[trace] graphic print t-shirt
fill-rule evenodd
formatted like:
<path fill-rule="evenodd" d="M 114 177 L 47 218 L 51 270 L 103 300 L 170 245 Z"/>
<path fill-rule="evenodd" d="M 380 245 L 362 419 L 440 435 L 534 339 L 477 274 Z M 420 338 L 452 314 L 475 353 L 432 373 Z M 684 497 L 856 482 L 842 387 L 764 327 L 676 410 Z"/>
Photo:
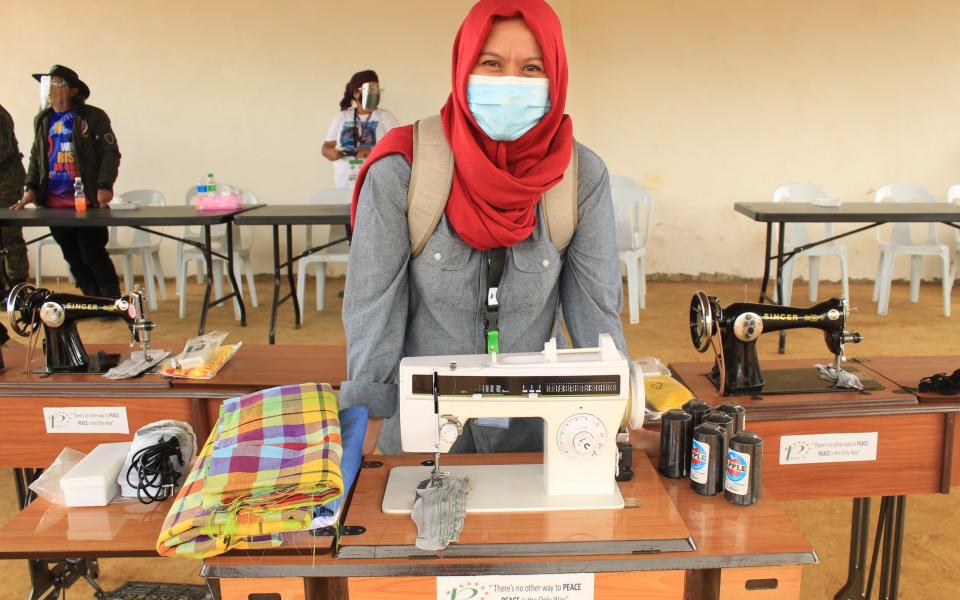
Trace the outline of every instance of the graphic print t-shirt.
<path fill-rule="evenodd" d="M 49 184 L 47 205 L 55 208 L 74 207 L 74 181 L 79 173 L 76 161 L 75 151 L 71 137 L 74 128 L 75 114 L 72 110 L 65 112 L 54 112 L 50 120 L 48 135 L 48 145 L 50 152 L 48 159 L 49 169 Z"/>
<path fill-rule="evenodd" d="M 331 124 L 326 137 L 326 141 L 336 141 L 338 148 L 352 155 L 359 148 L 372 149 L 381 138 L 391 129 L 397 125 L 397 118 L 390 111 L 378 109 L 366 115 L 355 115 L 355 109 L 351 108 L 338 113 Z M 334 162 L 334 170 L 335 186 L 339 189 L 351 188 L 364 161 L 353 156 L 347 156 Z"/>

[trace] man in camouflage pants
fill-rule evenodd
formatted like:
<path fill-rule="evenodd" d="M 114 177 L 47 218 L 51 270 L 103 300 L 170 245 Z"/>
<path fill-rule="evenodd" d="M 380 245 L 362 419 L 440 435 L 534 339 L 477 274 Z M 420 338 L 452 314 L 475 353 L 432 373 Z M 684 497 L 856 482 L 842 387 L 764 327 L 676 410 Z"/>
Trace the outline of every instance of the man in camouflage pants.
<path fill-rule="evenodd" d="M 14 132 L 13 117 L 0 105 L 0 210 L 6 209 L 19 201 L 24 191 L 25 171 L 22 162 L 22 158 Z M 3 226 L 2 231 L 3 241 L 7 251 L 6 268 L 9 279 L 14 284 L 26 281 L 30 269 L 21 228 Z M 1 288 L 4 282 L 0 282 Z"/>

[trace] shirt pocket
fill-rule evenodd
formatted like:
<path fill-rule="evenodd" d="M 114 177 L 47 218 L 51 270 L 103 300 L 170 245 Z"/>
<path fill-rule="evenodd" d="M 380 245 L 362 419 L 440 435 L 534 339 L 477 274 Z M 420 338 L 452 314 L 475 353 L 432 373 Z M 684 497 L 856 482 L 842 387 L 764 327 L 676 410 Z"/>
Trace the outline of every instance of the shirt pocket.
<path fill-rule="evenodd" d="M 512 247 L 511 251 L 513 268 L 508 280 L 506 274 L 501 291 L 500 303 L 504 310 L 520 314 L 537 314 L 543 311 L 544 307 L 550 302 L 556 287 L 561 267 L 561 257 L 553 244 L 547 239 L 537 239 L 529 238 Z"/>
<path fill-rule="evenodd" d="M 421 297 L 435 299 L 447 306 L 460 309 L 475 309 L 473 300 L 477 290 L 476 274 L 468 266 L 473 250 L 451 231 L 444 218 L 428 241 L 421 253 L 413 262 L 413 270 L 414 280 L 421 293 Z"/>

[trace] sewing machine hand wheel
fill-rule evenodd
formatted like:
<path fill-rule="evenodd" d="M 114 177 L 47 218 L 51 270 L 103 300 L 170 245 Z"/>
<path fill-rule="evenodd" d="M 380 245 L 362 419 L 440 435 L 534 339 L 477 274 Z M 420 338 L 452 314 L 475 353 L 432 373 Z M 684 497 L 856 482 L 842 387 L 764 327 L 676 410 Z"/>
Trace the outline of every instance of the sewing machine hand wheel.
<path fill-rule="evenodd" d="M 693 344 L 698 352 L 704 352 L 709 348 L 711 339 L 716 333 L 717 324 L 714 303 L 703 291 L 697 291 L 691 300 L 690 311 L 690 331 Z"/>
<path fill-rule="evenodd" d="M 37 324 L 34 315 L 28 306 L 28 299 L 32 293 L 37 289 L 26 283 L 21 283 L 14 287 L 10 292 L 7 298 L 7 311 L 10 327 L 19 335 L 23 337 L 29 337 Z"/>

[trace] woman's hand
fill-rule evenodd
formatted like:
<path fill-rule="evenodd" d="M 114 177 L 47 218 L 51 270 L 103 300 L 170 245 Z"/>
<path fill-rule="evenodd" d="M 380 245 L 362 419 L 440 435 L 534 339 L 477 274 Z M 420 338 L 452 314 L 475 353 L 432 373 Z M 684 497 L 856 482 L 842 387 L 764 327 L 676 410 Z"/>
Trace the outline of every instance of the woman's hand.
<path fill-rule="evenodd" d="M 21 210 L 27 205 L 32 203 L 36 204 L 36 194 L 35 190 L 27 189 L 20 200 L 9 207 L 9 210 Z"/>
<path fill-rule="evenodd" d="M 362 456 L 371 455 L 375 452 L 383 422 L 383 418 L 369 418 L 362 448 Z"/>
<path fill-rule="evenodd" d="M 100 189 L 97 192 L 97 201 L 101 208 L 109 208 L 109 204 L 113 198 L 114 195 L 112 190 Z"/>
<path fill-rule="evenodd" d="M 371 150 L 370 148 L 361 148 L 357 150 L 356 154 L 356 158 L 359 159 L 364 159 L 370 154 Z"/>

